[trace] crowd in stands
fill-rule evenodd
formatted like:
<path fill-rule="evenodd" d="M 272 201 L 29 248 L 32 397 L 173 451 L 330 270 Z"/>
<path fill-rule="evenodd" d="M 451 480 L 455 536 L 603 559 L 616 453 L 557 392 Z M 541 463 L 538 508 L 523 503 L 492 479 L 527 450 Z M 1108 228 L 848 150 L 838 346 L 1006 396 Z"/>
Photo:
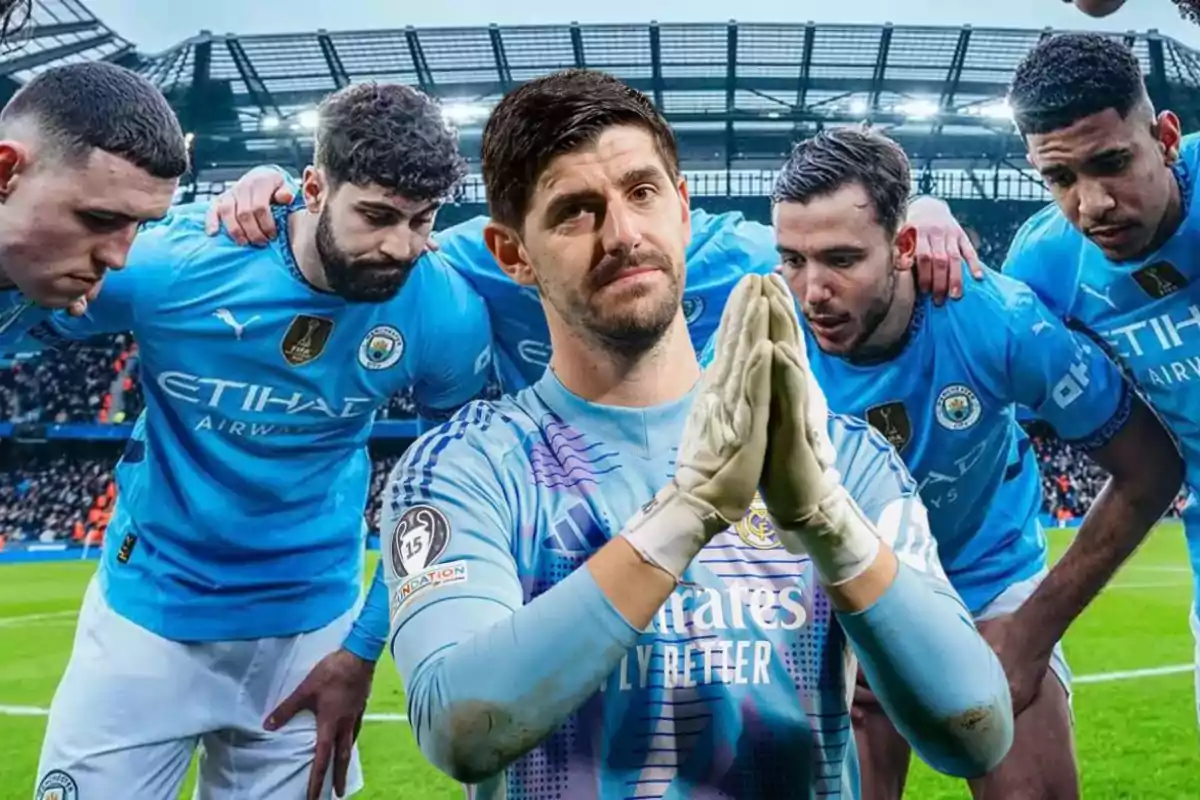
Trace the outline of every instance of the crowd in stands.
<path fill-rule="evenodd" d="M 40 452 L 54 449 L 46 447 L 29 449 L 19 458 L 6 458 L 7 463 L 0 470 L 0 541 L 98 541 L 103 535 L 115 494 L 112 475 L 121 449 L 114 445 L 108 455 L 78 456 Z M 1044 511 L 1057 524 L 1067 526 L 1077 523 L 1098 494 L 1106 478 L 1105 473 L 1084 456 L 1052 436 L 1045 435 L 1035 428 L 1032 437 L 1043 481 Z M 376 454 L 373 459 L 374 467 L 365 519 L 371 529 L 376 530 L 385 480 L 400 456 Z"/>
<path fill-rule="evenodd" d="M 69 541 L 81 544 L 98 544 L 103 538 L 115 496 L 112 472 L 117 458 L 80 457 L 60 451 L 51 452 L 46 448 L 24 451 L 19 458 L 11 458 L 0 473 L 0 546 L 12 541 L 41 542 Z"/>
<path fill-rule="evenodd" d="M 122 385 L 129 351 L 133 344 L 131 334 L 120 334 L 62 350 L 52 350 L 29 358 L 17 357 L 0 370 L 0 419 L 16 423 L 42 423 L 109 422 L 114 390 Z"/>
<path fill-rule="evenodd" d="M 1093 503 L 1107 480 L 1107 473 L 1093 462 L 1058 439 L 1043 426 L 1034 424 L 1029 429 L 1042 478 L 1044 511 L 1059 524 L 1063 526 L 1077 524 Z M 1185 502 L 1185 495 L 1181 492 L 1168 516 L 1178 517 Z"/>

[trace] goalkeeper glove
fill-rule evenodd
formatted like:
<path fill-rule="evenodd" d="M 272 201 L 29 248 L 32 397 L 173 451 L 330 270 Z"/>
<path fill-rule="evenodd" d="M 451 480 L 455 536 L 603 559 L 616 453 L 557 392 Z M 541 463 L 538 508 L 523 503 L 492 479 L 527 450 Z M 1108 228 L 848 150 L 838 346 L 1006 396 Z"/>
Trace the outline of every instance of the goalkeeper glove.
<path fill-rule="evenodd" d="M 761 494 L 780 540 L 790 552 L 809 555 L 823 583 L 834 587 L 860 576 L 874 561 L 880 549 L 880 537 L 842 485 L 835 465 L 836 453 L 828 435 L 828 411 L 826 399 L 811 372 L 793 300 L 781 277 L 773 275 L 765 280 L 764 292 L 769 306 L 769 337 L 773 344 L 772 373 L 772 395 L 767 452 L 761 479 Z"/>
<path fill-rule="evenodd" d="M 726 305 L 717 334 L 715 357 L 705 373 L 686 423 L 676 459 L 676 475 L 625 527 L 621 533 L 646 561 L 661 568 L 679 580 L 689 564 L 714 535 L 743 518 L 755 496 L 767 448 L 767 427 L 770 408 L 771 343 L 768 337 L 768 304 L 763 295 L 764 278 L 754 273 L 741 279 Z"/>

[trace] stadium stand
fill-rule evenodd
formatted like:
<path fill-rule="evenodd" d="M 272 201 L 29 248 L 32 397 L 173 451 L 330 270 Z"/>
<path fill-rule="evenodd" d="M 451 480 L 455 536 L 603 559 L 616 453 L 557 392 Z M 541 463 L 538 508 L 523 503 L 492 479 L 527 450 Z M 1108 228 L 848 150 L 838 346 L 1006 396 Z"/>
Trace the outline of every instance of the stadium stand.
<path fill-rule="evenodd" d="M 1017 60 L 1047 31 L 974 28 L 791 24 L 682 24 L 501 26 L 242 36 L 201 33 L 156 56 L 144 56 L 74 0 L 37 0 L 24 46 L 0 56 L 0 102 L 50 64 L 102 58 L 142 71 L 168 95 L 191 137 L 195 170 L 179 194 L 181 202 L 212 196 L 251 166 L 270 162 L 298 171 L 311 156 L 314 107 L 325 93 L 351 83 L 370 79 L 409 82 L 442 99 L 447 114 L 461 128 L 464 153 L 477 169 L 480 131 L 491 105 L 516 83 L 573 64 L 608 70 L 651 96 L 678 132 L 681 157 L 695 203 L 714 212 L 733 210 L 766 222 L 774 171 L 793 142 L 827 125 L 868 122 L 885 130 L 905 147 L 914 165 L 914 191 L 945 197 L 972 232 L 984 261 L 998 267 L 1019 224 L 1049 199 L 1039 177 L 1028 169 L 1003 98 Z M 113 499 L 112 474 L 123 440 L 144 403 L 136 375 L 136 342 L 119 335 L 65 352 L 17 358 L 0 368 L 0 436 L 9 438 L 0 449 L 0 541 L 100 540 Z M 1123 35 L 1139 56 L 1154 104 L 1180 112 L 1186 130 L 1200 129 L 1200 54 L 1158 32 Z M 1105 479 L 1089 462 L 1034 423 L 1031 430 L 1044 475 L 1048 519 L 1065 523 L 1085 511 Z M 384 476 L 413 430 L 411 398 L 399 395 L 380 416 L 367 524 L 374 526 Z M 473 174 L 438 220 L 445 227 L 484 212 L 482 182 Z"/>

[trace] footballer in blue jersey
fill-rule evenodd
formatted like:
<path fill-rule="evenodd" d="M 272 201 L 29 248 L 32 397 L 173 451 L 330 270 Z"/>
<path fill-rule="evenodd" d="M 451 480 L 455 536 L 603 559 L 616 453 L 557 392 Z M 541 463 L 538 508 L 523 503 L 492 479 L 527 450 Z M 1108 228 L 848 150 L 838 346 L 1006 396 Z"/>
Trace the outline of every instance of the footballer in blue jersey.
<path fill-rule="evenodd" d="M 162 216 L 169 207 L 180 176 L 188 169 L 187 145 L 179 123 L 162 94 L 146 80 L 125 68 L 102 62 L 65 65 L 45 70 L 26 83 L 0 111 L 0 272 L 0 352 L 9 353 L 40 349 L 37 341 L 24 338 L 29 329 L 46 319 L 50 309 L 69 308 L 79 314 L 98 290 L 107 270 L 122 268 L 138 223 Z"/>
<path fill-rule="evenodd" d="M 1200 482 L 1200 211 L 1194 194 L 1200 174 L 1200 136 L 1181 136 L 1179 119 L 1167 109 L 1156 113 L 1147 94 L 1137 57 L 1122 41 L 1081 34 L 1046 39 L 1020 64 L 1010 93 L 1015 119 L 1026 140 L 1030 160 L 1045 180 L 1056 202 L 1025 223 L 1013 242 L 1003 271 L 1028 283 L 1055 313 L 1095 333 L 1173 433 L 1184 456 L 1189 500 L 1182 514 L 1197 590 L 1191 618 L 1200 657 L 1200 508 L 1196 504 Z"/>
<path fill-rule="evenodd" d="M 333 94 L 320 106 L 315 166 L 305 171 L 303 210 L 279 209 L 282 237 L 267 249 L 248 248 L 204 232 L 204 207 L 181 207 L 137 235 L 126 271 L 114 274 L 83 318 L 54 317 L 41 335 L 77 339 L 102 331 L 132 330 L 139 344 L 139 371 L 147 403 L 116 471 L 117 499 L 99 572 L 85 599 L 75 650 L 52 705 L 39 773 L 42 787 L 58 787 L 66 774 L 82 797 L 175 797 L 197 744 L 204 744 L 199 779 L 204 797 L 329 797 L 360 785 L 352 745 L 387 629 L 386 591 L 380 575 L 361 601 L 365 507 L 372 472 L 367 443 L 377 411 L 401 390 L 412 389 L 420 405 L 439 412 L 455 409 L 481 391 L 490 371 L 491 334 L 485 306 L 465 280 L 435 257 L 421 257 L 437 208 L 466 172 L 454 135 L 431 100 L 407 86 L 363 84 Z M 394 148 L 398 138 L 422 143 L 420 147 Z"/>
<path fill-rule="evenodd" d="M 385 569 L 391 596 L 392 651 L 403 679 L 416 740 L 430 761 L 483 798 L 683 798 L 860 797 L 848 708 L 856 658 L 879 685 L 882 702 L 919 751 L 942 772 L 975 777 L 997 764 L 1011 743 L 1011 708 L 1002 669 L 944 576 L 914 482 L 883 438 L 860 420 L 829 415 L 805 361 L 803 341 L 788 290 L 778 276 L 746 275 L 735 288 L 720 324 L 716 360 L 701 379 L 682 304 L 690 213 L 672 132 L 648 98 L 603 73 L 572 69 L 526 83 L 502 99 L 483 132 L 483 166 L 492 217 L 483 234 L 497 263 L 520 285 L 539 288 L 554 351 L 544 377 L 511 399 L 473 403 L 413 445 L 389 478 L 381 520 Z"/>
<path fill-rule="evenodd" d="M 1079 589 L 1038 588 L 1046 569 L 1046 542 L 1039 523 L 1041 481 L 1029 442 L 1014 418 L 1017 404 L 1030 406 L 1066 440 L 1076 444 L 1117 475 L 1108 491 L 1130 504 L 1165 511 L 1174 495 L 1169 476 L 1179 475 L 1179 461 L 1167 433 L 1133 393 L 1099 347 L 1055 318 L 1026 286 L 993 273 L 967 285 L 960 301 L 940 306 L 918 291 L 911 271 L 917 232 L 903 222 L 911 179 L 907 157 L 897 144 L 878 134 L 841 127 L 799 143 L 781 170 L 774 192 L 773 220 L 782 267 L 803 314 L 812 370 L 833 411 L 866 419 L 891 442 L 915 478 L 947 576 L 993 643 L 1001 638 L 998 619 L 1005 619 L 1001 658 L 1010 673 L 1017 721 L 1015 746 L 1000 767 L 972 784 L 977 797 L 1072 797 L 1078 794 L 1068 701 L 1069 673 L 1057 642 L 1076 613 L 1148 532 L 1156 516 L 1110 531 L 1090 517 L 1080 534 L 1097 569 Z M 866 691 L 862 691 L 856 723 L 866 795 L 876 799 L 901 797 L 910 749 Z"/>
<path fill-rule="evenodd" d="M 499 267 L 487 247 L 483 234 L 488 218 L 480 216 L 437 233 L 435 246 L 440 255 L 472 284 L 488 305 L 495 341 L 496 374 L 502 391 L 515 392 L 539 381 L 551 357 L 549 332 L 537 288 L 519 286 Z M 748 273 L 769 274 L 778 264 L 771 227 L 747 220 L 738 211 L 714 215 L 699 209 L 691 210 L 691 237 L 686 250 L 687 270 L 683 307 L 694 347 L 699 351 L 714 334 L 721 310 L 736 281 Z M 210 227 L 215 233 L 217 217 L 225 218 L 236 232 L 248 241 L 269 242 L 277 229 L 264 218 L 270 215 L 271 203 L 295 202 L 296 193 L 293 179 L 279 167 L 259 167 L 247 173 L 209 210 Z M 246 223 L 238 221 L 238 208 Z"/>

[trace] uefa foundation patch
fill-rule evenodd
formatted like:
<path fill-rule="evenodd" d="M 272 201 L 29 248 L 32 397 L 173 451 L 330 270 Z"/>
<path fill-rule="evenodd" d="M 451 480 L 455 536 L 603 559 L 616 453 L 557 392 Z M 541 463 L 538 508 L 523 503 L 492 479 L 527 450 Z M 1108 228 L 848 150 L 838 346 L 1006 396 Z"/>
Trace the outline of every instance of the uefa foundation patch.
<path fill-rule="evenodd" d="M 397 615 L 418 595 L 437 588 L 466 582 L 468 578 L 468 569 L 465 561 L 456 561 L 437 565 L 403 580 L 392 593 L 391 614 L 394 622 Z"/>

